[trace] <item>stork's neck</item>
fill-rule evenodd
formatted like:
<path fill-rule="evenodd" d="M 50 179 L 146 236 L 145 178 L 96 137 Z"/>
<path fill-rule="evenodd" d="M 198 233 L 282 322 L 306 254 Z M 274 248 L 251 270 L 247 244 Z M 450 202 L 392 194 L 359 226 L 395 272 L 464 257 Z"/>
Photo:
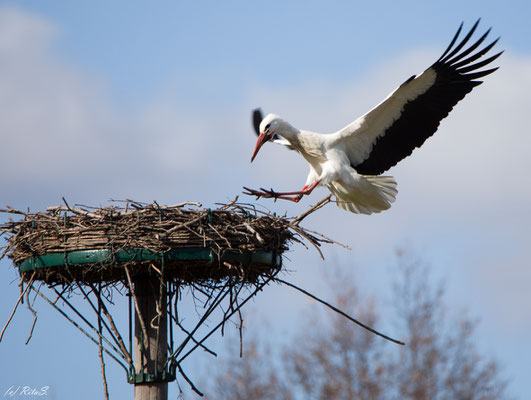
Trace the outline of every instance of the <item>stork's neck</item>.
<path fill-rule="evenodd" d="M 282 121 L 282 123 L 276 133 L 281 136 L 287 140 L 291 143 L 296 140 L 300 133 L 300 130 L 299 130 L 291 125 L 285 121 Z"/>

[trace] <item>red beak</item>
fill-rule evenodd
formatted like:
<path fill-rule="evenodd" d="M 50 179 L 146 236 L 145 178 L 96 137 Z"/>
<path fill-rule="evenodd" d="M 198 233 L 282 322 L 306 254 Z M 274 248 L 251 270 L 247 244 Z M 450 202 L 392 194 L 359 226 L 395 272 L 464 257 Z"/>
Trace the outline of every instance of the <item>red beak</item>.
<path fill-rule="evenodd" d="M 266 135 L 264 133 L 260 133 L 260 134 L 256 143 L 256 145 L 253 153 L 251 158 L 251 162 L 253 162 L 254 159 L 258 153 L 263 144 L 268 140 Z"/>

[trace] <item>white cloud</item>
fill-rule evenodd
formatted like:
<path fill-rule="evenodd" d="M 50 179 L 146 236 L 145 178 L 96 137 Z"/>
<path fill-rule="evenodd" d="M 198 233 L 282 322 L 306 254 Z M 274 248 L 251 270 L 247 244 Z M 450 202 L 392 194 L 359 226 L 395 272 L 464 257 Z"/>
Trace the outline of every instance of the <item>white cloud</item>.
<path fill-rule="evenodd" d="M 29 61 L 38 52 L 47 52 L 50 39 L 57 35 L 58 31 L 57 27 L 46 20 L 37 16 L 22 12 L 18 8 L 7 6 L 2 6 L 0 12 L 0 50 L 3 55 L 8 54 L 13 54 L 19 56 L 26 56 Z"/>
<path fill-rule="evenodd" d="M 0 120 L 0 129 L 2 133 L 3 156 L 0 160 L 0 167 L 10 173 L 1 179 L 19 180 L 23 183 L 35 179 L 61 179 L 73 174 L 81 174 L 92 167 L 99 172 L 99 168 L 91 163 L 95 158 L 99 161 L 106 159 L 110 152 L 106 144 L 109 130 L 117 129 L 118 125 L 108 107 L 108 102 L 101 84 L 93 77 L 80 73 L 57 57 L 51 45 L 59 30 L 45 20 L 11 8 L 1 8 L 0 13 L 2 43 L 0 47 L 0 85 L 3 89 L 0 94 L 0 106 L 3 116 Z"/>
<path fill-rule="evenodd" d="M 127 111 L 112 101 L 108 86 L 102 78 L 90 74 L 70 64 L 54 50 L 54 44 L 60 32 L 56 26 L 44 19 L 11 7 L 0 7 L 0 97 L 2 144 L 2 156 L 0 160 L 0 182 L 3 194 L 1 203 L 8 202 L 12 205 L 18 201 L 36 203 L 35 198 L 57 202 L 61 196 L 98 203 L 113 197 L 131 197 L 147 201 L 184 195 L 201 180 L 207 188 L 209 184 L 207 177 L 215 156 L 222 151 L 219 136 L 223 134 L 214 118 L 207 118 L 178 100 L 165 93 L 144 105 L 138 101 Z"/>

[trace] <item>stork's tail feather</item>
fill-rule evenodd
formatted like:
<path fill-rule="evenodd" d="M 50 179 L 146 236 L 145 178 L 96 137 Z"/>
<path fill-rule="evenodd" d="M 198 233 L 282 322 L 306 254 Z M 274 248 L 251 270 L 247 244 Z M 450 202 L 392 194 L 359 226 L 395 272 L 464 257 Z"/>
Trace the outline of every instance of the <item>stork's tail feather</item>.
<path fill-rule="evenodd" d="M 397 184 L 394 178 L 389 176 L 358 175 L 359 183 L 356 188 L 347 188 L 337 181 L 329 186 L 330 191 L 335 195 L 338 207 L 358 214 L 367 214 L 377 213 L 390 208 L 398 192 L 396 188 Z"/>

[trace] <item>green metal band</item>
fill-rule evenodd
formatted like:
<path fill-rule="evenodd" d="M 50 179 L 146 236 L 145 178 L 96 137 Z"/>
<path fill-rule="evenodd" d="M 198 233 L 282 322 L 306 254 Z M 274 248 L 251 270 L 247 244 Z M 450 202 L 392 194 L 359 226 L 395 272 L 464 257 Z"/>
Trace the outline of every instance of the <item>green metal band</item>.
<path fill-rule="evenodd" d="M 281 265 L 281 256 L 275 252 L 267 252 L 263 251 L 251 253 L 251 252 L 246 253 L 226 252 L 222 253 L 219 261 L 217 255 L 212 249 L 204 248 L 175 248 L 164 253 L 156 252 L 144 249 L 124 249 L 114 252 L 109 249 L 70 251 L 66 252 L 50 253 L 45 255 L 32 257 L 23 260 L 19 265 L 20 272 L 34 271 L 43 268 L 49 268 L 72 265 L 87 264 L 96 264 L 100 263 L 107 264 L 116 263 L 120 264 L 130 262 L 173 260 L 190 261 L 204 261 L 212 263 L 220 261 L 235 262 L 241 262 L 248 265 L 257 264 L 264 264 L 277 266 Z"/>
<path fill-rule="evenodd" d="M 176 375 L 175 366 L 172 366 L 169 371 L 163 370 L 165 371 L 160 371 L 154 374 L 148 373 L 129 373 L 127 377 L 128 383 L 133 384 L 155 383 L 166 382 L 171 382 L 176 379 Z"/>

